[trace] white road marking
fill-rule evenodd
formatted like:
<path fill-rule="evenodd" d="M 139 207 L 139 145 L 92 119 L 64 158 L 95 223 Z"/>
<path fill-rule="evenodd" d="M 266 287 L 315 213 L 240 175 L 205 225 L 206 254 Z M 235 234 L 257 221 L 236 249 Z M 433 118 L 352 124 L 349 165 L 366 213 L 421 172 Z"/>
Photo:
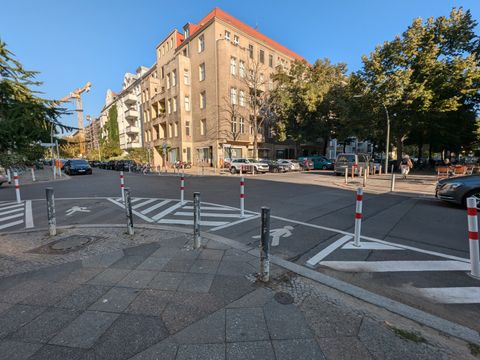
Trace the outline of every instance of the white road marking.
<path fill-rule="evenodd" d="M 31 200 L 27 200 L 25 204 L 25 228 L 33 228 L 34 226 L 32 211 L 32 204 Z"/>
<path fill-rule="evenodd" d="M 189 225 L 193 225 L 193 220 L 173 219 L 162 219 L 158 221 L 158 223 L 165 224 L 170 224 Z M 218 226 L 223 225 L 229 223 L 217 221 L 202 221 L 201 219 L 200 224 L 202 226 Z"/>
<path fill-rule="evenodd" d="M 75 213 L 78 212 L 88 213 L 91 211 L 86 207 L 74 206 L 67 210 L 66 211 L 66 216 L 70 216 Z"/>
<path fill-rule="evenodd" d="M 23 212 L 23 206 L 21 207 L 14 209 L 6 211 L 0 213 L 0 215 L 5 215 L 7 214 L 16 212 L 21 211 Z"/>
<path fill-rule="evenodd" d="M 19 204 L 15 201 L 13 201 L 11 202 L 1 203 L 0 206 L 0 208 L 1 206 L 3 210 L 4 208 L 2 207 L 6 206 L 13 205 L 17 205 L 17 206 L 21 204 Z"/>
<path fill-rule="evenodd" d="M 0 228 L 0 230 L 6 228 L 21 224 L 23 223 L 23 219 L 21 220 L 20 220 L 13 222 L 1 225 Z"/>
<path fill-rule="evenodd" d="M 210 229 L 209 232 L 217 231 L 222 229 L 237 225 L 238 224 L 255 219 L 259 218 L 260 216 L 258 213 L 257 215 L 253 215 L 250 217 L 246 217 L 234 222 L 228 223 L 227 223 L 224 225 L 223 225 Z"/>
<path fill-rule="evenodd" d="M 146 215 L 148 213 L 156 209 L 165 205 L 171 201 L 169 200 L 164 200 L 148 208 L 141 211 L 141 213 Z"/>
<path fill-rule="evenodd" d="M 480 287 L 445 287 L 441 288 L 419 288 L 415 289 L 422 296 L 430 299 L 437 303 L 450 304 L 467 304 L 480 303 Z"/>
<path fill-rule="evenodd" d="M 283 227 L 270 230 L 270 232 L 269 236 L 272 237 L 271 246 L 274 247 L 279 245 L 280 239 L 282 237 L 286 238 L 291 236 L 292 234 L 293 227 L 289 225 L 287 225 Z M 255 235 L 251 237 L 254 239 L 260 239 L 262 235 Z"/>
<path fill-rule="evenodd" d="M 19 204 L 17 202 L 16 205 L 9 206 L 1 208 L 3 209 L 1 210 L 13 209 L 11 208 L 16 208 L 21 207 L 22 209 L 24 205 L 23 202 Z"/>
<path fill-rule="evenodd" d="M 0 222 L 1 222 L 12 219 L 20 217 L 23 217 L 23 213 L 24 212 L 12 215 L 6 217 L 0 218 Z"/>
<path fill-rule="evenodd" d="M 337 240 L 318 253 L 307 261 L 306 264 L 311 267 L 313 267 L 323 259 L 326 257 L 341 246 L 348 241 L 352 239 L 352 236 L 348 235 L 346 235 L 341 238 Z"/>
<path fill-rule="evenodd" d="M 201 209 L 204 210 L 217 210 L 226 211 L 240 211 L 237 209 L 233 208 L 229 208 L 220 206 L 216 207 L 210 206 L 202 206 Z M 189 210 L 193 210 L 193 206 L 184 206 L 183 209 Z"/>
<path fill-rule="evenodd" d="M 147 200 L 133 206 L 132 205 L 132 209 L 136 209 L 143 206 L 153 202 L 157 200 L 155 199 L 149 199 Z"/>
<path fill-rule="evenodd" d="M 153 220 L 156 221 L 162 218 L 176 210 L 182 206 L 182 202 L 178 202 L 165 210 L 152 217 Z"/>
<path fill-rule="evenodd" d="M 201 213 L 201 217 L 215 217 L 234 218 L 240 218 L 241 215 L 239 214 L 232 214 L 212 213 L 207 213 L 202 211 Z M 183 216 L 193 216 L 193 211 L 191 212 L 183 212 L 179 211 L 179 212 L 174 213 L 174 215 Z M 250 217 L 253 215 L 244 215 Z M 202 207 L 201 210 L 204 210 Z"/>
<path fill-rule="evenodd" d="M 405 249 L 398 247 L 376 242 L 360 242 L 360 247 L 355 246 L 353 241 L 351 241 L 342 246 L 342 249 L 349 250 L 405 250 Z"/>
<path fill-rule="evenodd" d="M 146 221 L 147 222 L 153 222 L 153 220 L 146 216 L 136 211 L 137 210 L 132 210 L 132 213 L 137 216 Z M 124 204 L 114 200 L 115 199 L 109 198 L 107 198 L 107 200 L 120 207 L 123 209 L 124 209 Z"/>
<path fill-rule="evenodd" d="M 131 198 L 131 203 L 133 203 L 141 200 L 144 198 L 140 198 L 134 197 L 135 198 Z"/>
<path fill-rule="evenodd" d="M 449 260 L 445 260 L 407 261 L 403 261 L 398 261 L 323 261 L 319 264 L 339 271 L 352 272 L 390 272 L 433 271 L 466 271 L 470 269 L 470 264 L 462 262 Z"/>

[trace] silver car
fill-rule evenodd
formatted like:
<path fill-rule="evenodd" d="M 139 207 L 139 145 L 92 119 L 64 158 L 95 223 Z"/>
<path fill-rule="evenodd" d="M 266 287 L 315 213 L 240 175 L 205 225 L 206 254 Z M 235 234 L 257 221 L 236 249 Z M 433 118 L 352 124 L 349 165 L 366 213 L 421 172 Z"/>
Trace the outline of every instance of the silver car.
<path fill-rule="evenodd" d="M 257 161 L 253 159 L 247 159 L 242 158 L 238 159 L 233 159 L 230 165 L 230 171 L 232 174 L 239 173 L 240 171 L 240 167 L 245 172 L 254 170 L 255 172 L 260 173 L 265 173 L 269 171 L 269 167 L 268 164 L 262 163 Z"/>
<path fill-rule="evenodd" d="M 343 174 L 347 171 L 351 173 L 353 166 L 355 174 L 359 174 L 359 168 L 368 168 L 369 164 L 368 156 L 364 154 L 342 153 L 337 156 L 335 163 L 334 170 L 335 175 L 339 175 Z"/>
<path fill-rule="evenodd" d="M 469 176 L 450 177 L 452 178 L 443 179 L 437 182 L 435 194 L 436 197 L 441 200 L 454 203 L 465 206 L 467 197 L 475 197 L 477 201 L 477 208 L 480 208 L 480 175 L 467 175 Z"/>
<path fill-rule="evenodd" d="M 288 171 L 300 171 L 301 169 L 300 163 L 296 160 L 279 159 L 277 162 L 279 164 L 285 166 L 290 170 Z"/>

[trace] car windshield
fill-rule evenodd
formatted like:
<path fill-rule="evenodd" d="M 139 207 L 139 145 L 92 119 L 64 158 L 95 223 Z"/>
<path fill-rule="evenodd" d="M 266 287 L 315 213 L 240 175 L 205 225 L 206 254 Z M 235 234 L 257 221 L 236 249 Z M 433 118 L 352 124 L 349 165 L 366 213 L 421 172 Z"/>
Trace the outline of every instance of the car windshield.
<path fill-rule="evenodd" d="M 84 165 L 82 166 L 88 165 L 88 162 L 85 160 L 71 160 L 71 164 L 74 165 L 79 166 L 80 164 L 80 166 Z"/>
<path fill-rule="evenodd" d="M 337 162 L 354 162 L 355 160 L 355 155 L 339 155 L 337 159 Z"/>

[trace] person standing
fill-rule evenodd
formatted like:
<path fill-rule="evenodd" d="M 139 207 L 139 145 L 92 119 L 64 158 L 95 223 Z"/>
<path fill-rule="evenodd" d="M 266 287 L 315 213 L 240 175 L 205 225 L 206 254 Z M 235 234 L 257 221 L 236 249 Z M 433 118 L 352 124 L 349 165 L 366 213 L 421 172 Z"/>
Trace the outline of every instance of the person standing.
<path fill-rule="evenodd" d="M 410 170 L 413 166 L 413 164 L 409 156 L 410 155 L 405 155 L 402 160 L 401 163 L 400 167 L 402 176 L 403 176 L 403 179 L 406 179 L 408 174 L 409 174 Z"/>

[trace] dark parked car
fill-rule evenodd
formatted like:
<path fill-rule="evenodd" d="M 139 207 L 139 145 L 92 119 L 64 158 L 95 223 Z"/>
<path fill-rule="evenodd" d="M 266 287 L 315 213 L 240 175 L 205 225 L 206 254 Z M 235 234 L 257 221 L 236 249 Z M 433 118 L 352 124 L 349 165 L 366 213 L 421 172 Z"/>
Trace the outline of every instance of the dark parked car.
<path fill-rule="evenodd" d="M 105 165 L 105 169 L 110 170 L 114 170 L 115 168 L 115 164 L 116 162 L 112 160 L 108 161 Z"/>
<path fill-rule="evenodd" d="M 271 160 L 260 160 L 260 162 L 267 164 L 269 167 L 269 172 L 277 173 L 281 173 L 289 171 L 288 166 L 280 164 L 278 162 Z"/>
<path fill-rule="evenodd" d="M 68 160 L 65 164 L 64 166 L 64 170 L 67 175 L 87 174 L 90 175 L 92 174 L 92 169 L 88 162 L 85 160 Z"/>
<path fill-rule="evenodd" d="M 441 200 L 451 202 L 465 206 L 467 197 L 473 197 L 477 198 L 477 208 L 479 208 L 480 202 L 480 175 L 469 175 L 467 176 L 452 177 L 438 181 L 436 188 L 436 197 Z"/>

